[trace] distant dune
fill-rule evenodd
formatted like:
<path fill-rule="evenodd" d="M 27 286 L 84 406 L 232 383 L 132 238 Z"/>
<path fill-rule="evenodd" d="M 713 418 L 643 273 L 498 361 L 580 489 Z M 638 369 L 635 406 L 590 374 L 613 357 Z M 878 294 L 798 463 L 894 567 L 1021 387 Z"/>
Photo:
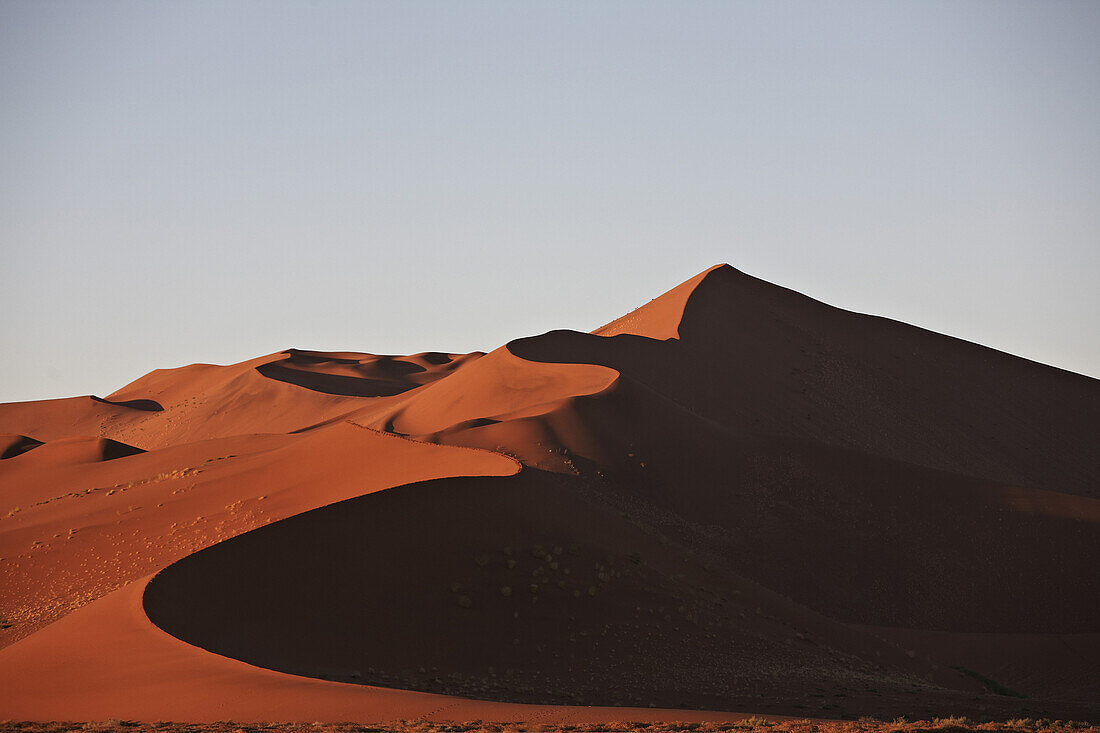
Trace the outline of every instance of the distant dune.
<path fill-rule="evenodd" d="M 488 353 L 386 356 L 291 349 L 230 366 L 198 365 L 154 371 L 109 396 L 0 404 L 0 718 L 46 720 L 516 721 L 591 724 L 610 721 L 728 721 L 754 715 L 800 717 L 1100 719 L 1100 381 L 898 322 L 845 311 L 720 265 L 592 332 L 557 331 L 515 340 Z"/>

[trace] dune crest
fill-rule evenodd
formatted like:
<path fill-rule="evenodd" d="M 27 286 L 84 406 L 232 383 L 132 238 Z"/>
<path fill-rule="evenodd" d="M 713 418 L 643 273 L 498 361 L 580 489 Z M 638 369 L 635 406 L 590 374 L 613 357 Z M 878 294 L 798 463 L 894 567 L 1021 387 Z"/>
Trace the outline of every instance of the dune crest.
<path fill-rule="evenodd" d="M 25 456 L 20 456 L 17 463 L 13 462 L 10 466 L 47 463 L 62 464 L 79 464 L 111 460 L 144 452 L 142 449 L 108 438 L 81 436 L 75 436 L 47 441 L 38 445 L 35 450 L 27 452 Z"/>
<path fill-rule="evenodd" d="M 715 276 L 719 273 L 734 270 L 729 264 L 720 264 L 708 269 L 625 315 L 591 332 L 598 336 L 614 336 L 622 334 L 630 334 L 660 340 L 665 340 L 679 338 L 679 327 L 687 301 L 695 290 L 708 278 Z"/>
<path fill-rule="evenodd" d="M 14 457 L 22 454 L 38 446 L 42 445 L 42 442 L 30 437 L 23 435 L 5 433 L 0 435 L 0 460 Z"/>
<path fill-rule="evenodd" d="M 558 330 L 514 340 L 488 353 L 391 355 L 289 349 L 229 366 L 201 364 L 152 372 L 110 395 L 0 405 L 0 676 L 0 717 L 260 720 L 271 709 L 287 720 L 394 719 L 613 720 L 626 705 L 636 720 L 736 720 L 745 712 L 806 717 L 948 715 L 1083 718 L 1100 716 L 1100 588 L 1094 574 L 1100 558 L 1100 382 L 893 320 L 851 313 L 719 264 L 592 333 Z"/>

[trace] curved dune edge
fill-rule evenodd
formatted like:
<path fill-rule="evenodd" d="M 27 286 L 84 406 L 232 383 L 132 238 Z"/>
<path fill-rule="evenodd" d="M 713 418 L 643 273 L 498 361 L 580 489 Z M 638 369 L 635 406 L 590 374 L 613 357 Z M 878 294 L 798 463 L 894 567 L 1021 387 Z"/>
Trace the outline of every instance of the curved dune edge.
<path fill-rule="evenodd" d="M 1096 551 L 1096 463 L 1092 458 L 1100 382 L 885 319 L 852 314 L 719 265 L 589 335 L 563 330 L 514 341 L 439 380 L 429 379 L 450 355 L 425 355 L 422 363 L 293 350 L 227 367 L 200 365 L 152 373 L 105 399 L 87 397 L 0 406 L 0 429 L 54 443 L 4 462 L 0 485 L 12 502 L 0 540 L 0 586 L 18 614 L 0 608 L 0 713 L 3 717 L 218 720 L 487 719 L 504 721 L 731 720 L 742 714 L 490 702 L 422 692 L 347 685 L 261 668 L 188 643 L 224 650 L 190 635 L 171 636 L 143 611 L 154 574 L 182 558 L 267 523 L 287 528 L 285 520 L 336 502 L 432 478 L 518 473 L 522 464 L 568 475 L 595 474 L 626 497 L 642 497 L 666 515 L 732 528 L 729 541 L 710 548 L 793 598 L 866 629 L 904 627 L 878 640 L 948 675 L 956 640 L 967 636 L 976 648 L 952 659 L 1026 692 L 1070 688 L 1065 676 L 1082 669 L 1072 697 L 1050 696 L 1054 703 L 1095 700 L 1093 668 L 1077 641 L 1094 639 L 1087 580 Z M 103 462 L 64 451 L 74 432 L 124 441 L 149 452 Z M 877 552 L 868 525 L 913 551 L 913 568 L 936 568 L 908 583 L 893 555 Z M 901 586 L 890 593 L 871 583 L 836 584 L 852 566 Z M 286 567 L 264 551 L 259 562 L 278 571 L 269 587 L 288 592 Z M 188 599 L 219 598 L 205 586 L 178 595 L 173 608 L 187 615 Z M 1014 640 L 1009 654 L 976 639 L 989 631 Z M 934 602 L 912 611 L 907 586 L 927 589 Z M 1031 676 L 1020 676 L 1018 652 L 1032 648 Z M 698 705 L 746 709 L 755 703 L 732 700 Z M 920 631 L 947 618 L 953 632 Z M 870 606 L 865 588 L 894 603 Z M 299 623 L 274 639 L 297 638 Z M 1081 658 L 1079 667 L 1067 667 L 1067 651 Z M 259 368 L 278 361 L 274 379 Z M 273 617 L 270 603 L 251 613 Z M 840 569 L 812 561 L 833 557 Z M 983 684 L 957 672 L 969 688 Z"/>
<path fill-rule="evenodd" d="M 224 719 L 216 704 L 209 708 L 188 689 L 191 678 L 215 679 L 219 673 L 205 669 L 201 661 L 183 662 L 173 656 L 159 636 L 166 636 L 146 618 L 139 601 L 150 576 L 145 576 L 0 651 L 0 684 L 6 692 L 0 701 L 0 719 L 24 717 L 39 719 L 114 717 L 146 709 L 141 705 L 176 690 L 179 696 L 173 714 L 196 720 Z M 352 424 L 331 426 L 324 432 L 340 431 L 360 452 L 382 449 L 392 458 L 394 440 L 403 446 L 400 460 L 390 460 L 346 486 L 317 486 L 293 491 L 271 515 L 275 521 L 347 498 L 385 489 L 411 481 L 458 475 L 511 475 L 522 468 L 515 459 L 488 451 L 421 444 Z M 272 490 L 257 480 L 237 489 L 234 496 Z M 191 657 L 204 658 L 217 656 L 189 646 Z M 276 460 L 269 466 L 286 474 L 290 464 Z M 179 558 L 164 555 L 160 568 Z M 311 442 L 308 435 L 295 441 L 303 447 Z M 211 535 L 212 545 L 227 537 Z M 250 695 L 238 687 L 232 695 Z M 316 707 L 304 719 L 316 719 Z M 221 493 L 211 498 L 217 503 Z M 266 714 L 256 719 L 272 719 Z M 218 695 L 213 688 L 207 694 Z"/>
<path fill-rule="evenodd" d="M 460 475 L 513 474 L 521 468 L 513 458 L 486 451 L 461 450 L 415 442 L 341 421 L 297 435 L 256 435 L 200 442 L 95 463 L 37 462 L 25 466 L 24 456 L 6 460 L 0 479 L 0 493 L 7 502 L 8 514 L 0 517 L 0 585 L 4 590 L 0 612 L 0 648 L 16 643 L 75 609 L 173 563 L 184 556 L 257 527 L 336 502 L 414 481 Z"/>
<path fill-rule="evenodd" d="M 608 337 L 624 334 L 641 336 L 660 341 L 680 338 L 680 325 L 686 305 L 695 291 L 712 273 L 734 271 L 728 264 L 720 264 L 711 267 L 647 303 L 616 319 L 592 331 L 592 335 Z"/>
<path fill-rule="evenodd" d="M 366 720 L 379 722 L 416 719 L 437 721 L 487 719 L 503 721 L 607 722 L 620 720 L 675 721 L 734 721 L 749 716 L 743 713 L 602 707 L 569 707 L 489 702 L 420 692 L 329 682 L 265 669 L 207 651 L 169 635 L 150 620 L 143 609 L 143 594 L 153 574 L 134 581 L 0 651 L 0 719 L 51 720 L 89 720 L 109 718 L 147 721 L 176 720 L 199 722 L 234 720 L 245 722 L 283 721 L 292 722 Z M 441 472 L 421 464 L 404 478 L 415 480 L 425 475 L 508 475 L 522 469 L 519 463 L 508 456 L 483 449 L 425 444 L 349 423 L 385 441 L 398 440 L 423 447 L 425 460 L 434 455 L 477 457 L 473 462 L 439 459 Z M 364 486 L 363 495 L 401 484 L 390 480 L 387 486 Z M 316 507 L 327 505 L 333 497 L 320 492 Z"/>
<path fill-rule="evenodd" d="M 142 608 L 142 595 L 151 575 L 78 611 L 29 638 L 0 652 L 0 684 L 6 692 L 0 704 L 0 717 L 11 719 L 89 720 L 111 718 L 146 721 L 169 720 L 200 722 L 231 720 L 246 722 L 282 721 L 291 722 L 368 720 L 376 722 L 417 719 L 434 721 L 463 720 L 594 722 L 625 720 L 672 721 L 726 721 L 748 717 L 739 713 L 628 708 L 562 707 L 485 702 L 432 694 L 323 681 L 271 671 L 207 652 L 168 635 L 149 621 Z"/>
<path fill-rule="evenodd" d="M 563 400 L 601 392 L 614 384 L 621 374 L 618 370 L 591 364 L 548 364 L 522 358 L 505 345 L 451 375 L 414 391 L 397 402 L 366 407 L 345 417 L 386 431 L 415 436 L 427 436 L 483 421 L 496 422 L 510 418 L 519 410 L 539 412 Z"/>

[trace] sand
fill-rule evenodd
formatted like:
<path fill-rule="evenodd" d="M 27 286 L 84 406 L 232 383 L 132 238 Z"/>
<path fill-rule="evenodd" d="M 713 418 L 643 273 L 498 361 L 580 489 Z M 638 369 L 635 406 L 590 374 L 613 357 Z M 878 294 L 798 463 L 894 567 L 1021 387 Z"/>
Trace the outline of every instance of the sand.
<path fill-rule="evenodd" d="M 112 394 L 0 405 L 0 718 L 39 720 L 324 721 L 479 720 L 566 724 L 848 717 L 1097 718 L 1100 711 L 1100 531 L 1100 381 L 890 320 L 840 310 L 722 265 L 703 273 L 592 333 L 552 331 L 482 353 L 397 356 L 290 349 L 234 365 L 157 370 Z"/>

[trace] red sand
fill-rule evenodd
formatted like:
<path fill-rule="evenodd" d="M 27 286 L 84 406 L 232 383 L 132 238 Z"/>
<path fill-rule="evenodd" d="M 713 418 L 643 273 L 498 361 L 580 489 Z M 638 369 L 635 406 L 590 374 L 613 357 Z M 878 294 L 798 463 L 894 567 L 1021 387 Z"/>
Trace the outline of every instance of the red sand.
<path fill-rule="evenodd" d="M 204 651 L 169 636 L 149 623 L 140 604 L 147 577 L 56 623 L 0 655 L 5 672 L 0 677 L 7 695 L 3 714 L 12 719 L 52 718 L 70 720 L 109 719 L 123 712 L 126 719 L 209 722 L 221 720 L 260 721 L 362 720 L 384 722 L 402 719 L 534 721 L 547 720 L 584 722 L 644 718 L 658 720 L 723 720 L 742 716 L 717 713 L 533 706 L 489 703 L 409 691 L 363 687 L 299 677 L 266 670 Z M 34 675 L 8 673 L 15 669 L 34 670 Z"/>
<path fill-rule="evenodd" d="M 1100 708 L 1099 584 L 1100 382 L 892 321 L 848 313 L 719 265 L 591 334 L 558 331 L 510 343 L 488 354 L 388 356 L 291 350 L 226 367 L 200 365 L 154 372 L 109 396 L 0 405 L 0 703 L 0 718 L 291 721 L 496 720 L 500 721 L 731 720 L 758 713 L 819 718 L 866 715 L 1096 718 Z"/>

